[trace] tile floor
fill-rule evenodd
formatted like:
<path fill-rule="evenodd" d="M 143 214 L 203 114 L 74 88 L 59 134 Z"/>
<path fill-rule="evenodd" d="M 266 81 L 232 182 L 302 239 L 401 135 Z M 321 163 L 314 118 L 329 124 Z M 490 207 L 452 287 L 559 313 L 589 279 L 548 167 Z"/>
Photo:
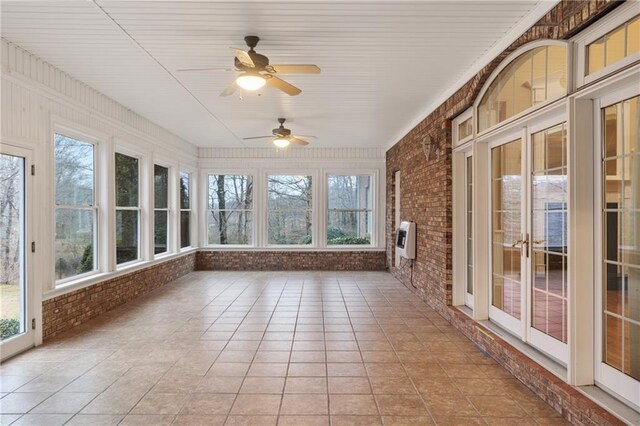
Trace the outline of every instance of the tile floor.
<path fill-rule="evenodd" d="M 509 425 L 564 424 L 562 418 L 387 273 L 307 272 L 194 272 L 151 294 L 134 301 L 52 340 L 1 365 L 0 425 L 296 425 Z"/>

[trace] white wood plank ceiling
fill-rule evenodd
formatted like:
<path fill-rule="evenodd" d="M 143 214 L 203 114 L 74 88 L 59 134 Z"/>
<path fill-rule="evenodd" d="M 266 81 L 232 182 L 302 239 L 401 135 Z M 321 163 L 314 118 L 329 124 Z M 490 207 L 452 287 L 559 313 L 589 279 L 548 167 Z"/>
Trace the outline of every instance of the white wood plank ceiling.
<path fill-rule="evenodd" d="M 185 139 L 201 147 L 264 147 L 269 141 L 242 141 L 243 137 L 269 134 L 283 116 L 294 133 L 318 135 L 313 147 L 386 147 L 393 143 L 451 91 L 548 11 L 557 2 L 538 0 L 484 1 L 197 1 L 1 1 L 1 37 L 24 48 Z M 244 35 L 258 35 L 261 39 L 256 51 L 269 57 L 271 63 L 314 63 L 323 69 L 320 75 L 294 75 L 282 77 L 301 88 L 303 93 L 293 98 L 269 87 L 243 96 L 219 97 L 219 93 L 233 80 L 235 74 L 222 72 L 176 73 L 179 68 L 233 65 L 233 56 L 228 46 L 245 48 Z"/>

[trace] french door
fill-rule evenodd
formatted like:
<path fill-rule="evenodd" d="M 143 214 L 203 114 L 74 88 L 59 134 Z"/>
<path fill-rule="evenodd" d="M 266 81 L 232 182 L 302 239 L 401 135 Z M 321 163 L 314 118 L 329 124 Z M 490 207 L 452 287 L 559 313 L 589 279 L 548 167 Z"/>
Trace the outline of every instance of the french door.
<path fill-rule="evenodd" d="M 28 173 L 31 167 L 30 151 L 3 144 L 0 148 L 0 289 L 0 359 L 5 359 L 34 345 L 35 334 L 32 328 L 31 319 L 34 313 L 32 308 L 33 292 L 30 280 L 30 264 L 27 247 L 30 240 L 29 221 L 30 213 Z"/>
<path fill-rule="evenodd" d="M 563 363 L 567 361 L 567 240 L 567 150 L 566 127 L 563 122 L 549 127 L 527 129 L 521 133 L 490 145 L 491 236 L 490 319 L 537 348 Z"/>
<path fill-rule="evenodd" d="M 596 360 L 595 377 L 597 382 L 628 401 L 636 407 L 640 407 L 640 95 L 629 97 L 633 92 L 630 90 L 602 101 L 598 109 L 600 143 L 598 147 L 600 162 L 600 234 L 599 291 L 596 298 Z"/>

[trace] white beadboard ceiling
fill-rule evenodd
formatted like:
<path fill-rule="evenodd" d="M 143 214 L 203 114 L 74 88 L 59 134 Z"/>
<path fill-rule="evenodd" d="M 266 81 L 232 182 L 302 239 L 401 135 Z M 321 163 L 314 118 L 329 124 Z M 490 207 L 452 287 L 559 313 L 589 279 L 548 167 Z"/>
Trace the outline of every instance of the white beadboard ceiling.
<path fill-rule="evenodd" d="M 243 137 L 269 134 L 282 116 L 294 133 L 317 135 L 313 148 L 354 147 L 387 147 L 394 143 L 449 94 L 550 9 L 557 1 L 533 0 L 489 1 L 267 1 L 84 1 L 1 1 L 1 36 L 36 55 L 199 147 L 267 147 L 268 141 L 242 141 Z M 219 97 L 219 93 L 233 80 L 235 74 L 220 72 L 178 73 L 179 68 L 233 65 L 233 56 L 228 46 L 245 47 L 244 35 L 258 35 L 261 39 L 256 51 L 269 57 L 272 63 L 315 63 L 323 69 L 320 75 L 294 75 L 282 77 L 303 89 L 295 98 L 269 88 L 242 96 Z"/>

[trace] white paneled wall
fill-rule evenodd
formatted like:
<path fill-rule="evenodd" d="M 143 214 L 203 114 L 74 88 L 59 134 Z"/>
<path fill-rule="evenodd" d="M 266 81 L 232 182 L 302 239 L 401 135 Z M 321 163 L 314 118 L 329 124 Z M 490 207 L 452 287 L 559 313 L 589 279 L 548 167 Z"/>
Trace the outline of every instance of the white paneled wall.
<path fill-rule="evenodd" d="M 61 127 L 100 141 L 98 168 L 107 166 L 107 171 L 99 171 L 97 184 L 102 191 L 103 206 L 98 232 L 103 237 L 102 252 L 106 258 L 99 273 L 92 281 L 103 280 L 115 274 L 115 255 L 104 249 L 106 242 L 112 247 L 114 220 L 113 197 L 103 197 L 113 191 L 113 155 L 116 150 L 126 150 L 141 156 L 143 169 L 140 194 L 147 203 L 153 203 L 151 191 L 153 161 L 162 161 L 173 166 L 177 192 L 177 177 L 180 170 L 190 171 L 196 177 L 198 148 L 62 71 L 15 45 L 2 39 L 1 44 L 1 121 L 0 144 L 26 148 L 36 168 L 31 195 L 28 201 L 33 220 L 28 225 L 33 239 L 37 244 L 37 250 L 26 259 L 33 274 L 32 283 L 35 289 L 35 316 L 39 317 L 40 300 L 90 284 L 91 282 L 54 289 L 54 238 L 55 234 L 53 188 L 53 132 Z M 141 237 L 149 239 L 153 234 L 153 225 L 149 216 L 142 222 Z M 194 229 L 199 229 L 195 215 L 192 220 Z M 153 256 L 146 255 L 143 260 L 152 261 Z"/>

